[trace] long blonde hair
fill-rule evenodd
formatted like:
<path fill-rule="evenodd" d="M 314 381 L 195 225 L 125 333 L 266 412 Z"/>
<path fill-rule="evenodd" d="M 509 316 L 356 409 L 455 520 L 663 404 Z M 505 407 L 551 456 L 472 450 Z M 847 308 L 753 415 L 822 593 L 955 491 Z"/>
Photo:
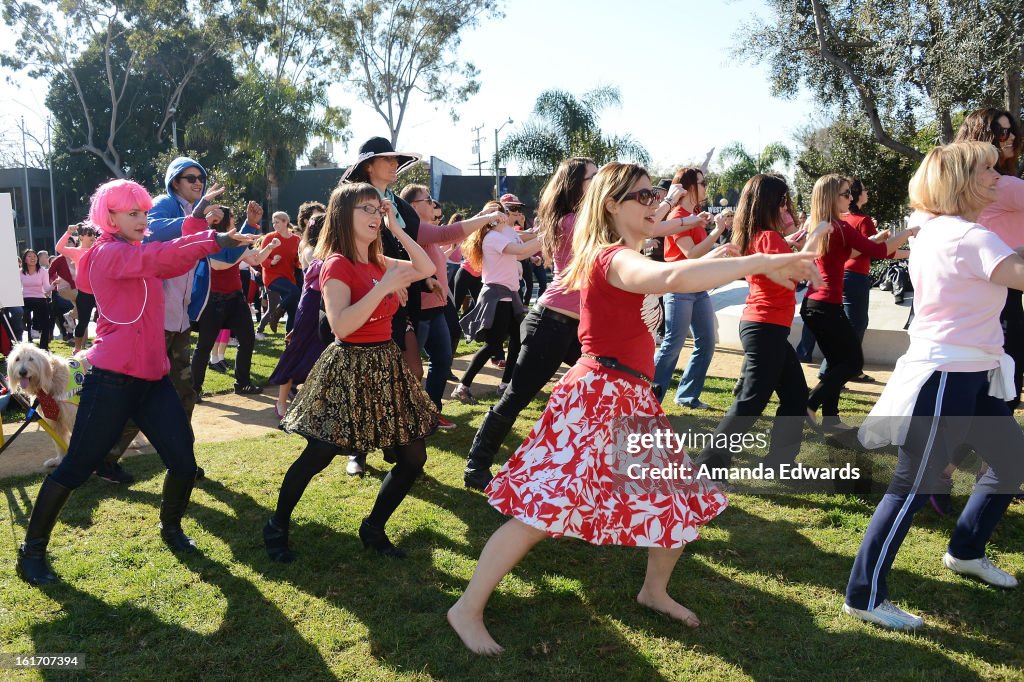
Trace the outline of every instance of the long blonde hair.
<path fill-rule="evenodd" d="M 606 202 L 610 200 L 617 202 L 642 178 L 650 178 L 647 170 L 640 165 L 611 162 L 601 168 L 594 177 L 581 202 L 572 243 L 573 259 L 562 276 L 562 284 L 568 290 L 578 290 L 586 286 L 598 256 L 607 247 L 624 243 L 614 224 L 611 213 L 607 209 Z"/>
<path fill-rule="evenodd" d="M 469 264 L 476 270 L 482 270 L 483 256 L 483 241 L 487 234 L 495 228 L 488 223 L 470 234 L 464 241 L 461 248 L 464 256 Z M 502 205 L 496 201 L 488 201 L 475 217 L 481 216 L 495 211 L 506 212 Z"/>
<path fill-rule="evenodd" d="M 828 174 L 819 178 L 813 187 L 810 214 L 807 222 L 812 232 L 822 221 L 830 224 L 839 219 L 840 215 L 836 208 L 837 203 L 843 184 L 849 185 L 849 179 L 839 174 Z M 824 256 L 829 248 L 831 234 L 827 234 L 820 242 L 817 250 L 818 256 Z"/>

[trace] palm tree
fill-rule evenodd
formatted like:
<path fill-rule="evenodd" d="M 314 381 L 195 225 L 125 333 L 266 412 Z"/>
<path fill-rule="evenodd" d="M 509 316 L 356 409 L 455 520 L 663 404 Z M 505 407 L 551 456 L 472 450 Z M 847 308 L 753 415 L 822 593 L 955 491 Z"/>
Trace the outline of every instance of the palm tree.
<path fill-rule="evenodd" d="M 780 143 L 770 143 L 756 156 L 751 155 L 740 142 L 735 142 L 722 149 L 719 156 L 719 160 L 726 168 L 717 175 L 717 182 L 721 191 L 732 189 L 739 192 L 746 182 L 755 175 L 775 171 L 776 164 L 781 162 L 787 169 L 792 160 L 792 154 L 789 149 Z"/>
<path fill-rule="evenodd" d="M 600 131 L 599 114 L 604 108 L 621 105 L 621 94 L 617 88 L 605 86 L 587 92 L 578 98 L 569 92 L 561 90 L 547 90 L 538 95 L 531 119 L 519 129 L 507 137 L 499 152 L 500 160 L 513 159 L 521 163 L 527 171 L 541 174 L 552 173 L 561 161 L 572 156 L 588 156 L 600 165 L 612 160 L 629 160 L 645 164 L 651 161 L 648 152 L 629 135 L 609 136 Z"/>

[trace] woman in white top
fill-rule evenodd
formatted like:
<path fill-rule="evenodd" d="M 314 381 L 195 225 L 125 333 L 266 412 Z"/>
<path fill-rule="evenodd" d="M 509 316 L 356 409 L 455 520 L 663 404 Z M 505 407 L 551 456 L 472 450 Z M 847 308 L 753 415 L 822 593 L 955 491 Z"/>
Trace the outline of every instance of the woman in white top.
<path fill-rule="evenodd" d="M 909 329 L 910 345 L 860 432 L 861 443 L 870 448 L 892 443 L 899 446 L 899 457 L 890 486 L 875 511 L 852 568 L 843 609 L 848 615 L 894 629 L 913 630 L 924 622 L 889 602 L 886 578 L 915 513 L 941 484 L 943 470 L 960 443 L 969 443 L 990 466 L 979 479 L 954 529 L 943 563 L 948 569 L 1005 589 L 1017 586 L 1017 579 L 993 565 L 985 555 L 985 545 L 1024 479 L 1024 435 L 1004 401 L 1013 393 L 1013 360 L 1003 352 L 1003 336 L 999 318 L 1008 287 L 1024 289 L 1024 260 L 997 235 L 976 222 L 983 209 L 996 198 L 998 152 L 990 143 L 962 142 L 932 149 L 910 182 L 911 206 L 934 217 L 924 223 L 910 254 L 910 273 L 915 293 L 915 317 Z"/>

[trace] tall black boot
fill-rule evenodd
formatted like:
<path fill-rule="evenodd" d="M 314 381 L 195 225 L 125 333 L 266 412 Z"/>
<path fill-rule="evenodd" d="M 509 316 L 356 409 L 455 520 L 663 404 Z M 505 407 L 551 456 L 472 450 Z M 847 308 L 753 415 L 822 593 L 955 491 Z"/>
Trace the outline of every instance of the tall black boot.
<path fill-rule="evenodd" d="M 195 477 L 185 478 L 174 477 L 168 470 L 163 485 L 163 498 L 160 510 L 161 536 L 170 549 L 176 551 L 195 552 L 197 548 L 194 541 L 185 534 L 181 527 L 181 521 L 188 505 L 195 481 Z"/>
<path fill-rule="evenodd" d="M 72 491 L 63 486 L 48 476 L 44 480 L 35 502 L 24 541 L 19 548 L 16 569 L 18 576 L 31 585 L 41 585 L 54 583 L 59 579 L 49 565 L 46 556 L 46 552 L 51 533 L 61 510 Z"/>
<path fill-rule="evenodd" d="M 484 490 L 492 478 L 490 467 L 504 440 L 513 427 L 515 421 L 496 412 L 492 409 L 488 410 L 481 425 L 474 437 L 464 472 L 464 482 L 466 487 Z"/>

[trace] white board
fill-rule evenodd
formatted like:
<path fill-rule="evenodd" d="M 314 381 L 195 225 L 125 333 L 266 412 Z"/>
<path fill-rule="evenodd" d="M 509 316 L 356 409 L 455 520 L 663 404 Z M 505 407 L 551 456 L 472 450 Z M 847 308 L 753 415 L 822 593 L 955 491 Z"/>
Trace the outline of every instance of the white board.
<path fill-rule="evenodd" d="M 14 227 L 14 215 L 12 205 L 12 196 L 8 193 L 0 193 L 0 307 L 21 307 L 23 303 L 21 282 L 17 262 L 18 253 Z"/>

